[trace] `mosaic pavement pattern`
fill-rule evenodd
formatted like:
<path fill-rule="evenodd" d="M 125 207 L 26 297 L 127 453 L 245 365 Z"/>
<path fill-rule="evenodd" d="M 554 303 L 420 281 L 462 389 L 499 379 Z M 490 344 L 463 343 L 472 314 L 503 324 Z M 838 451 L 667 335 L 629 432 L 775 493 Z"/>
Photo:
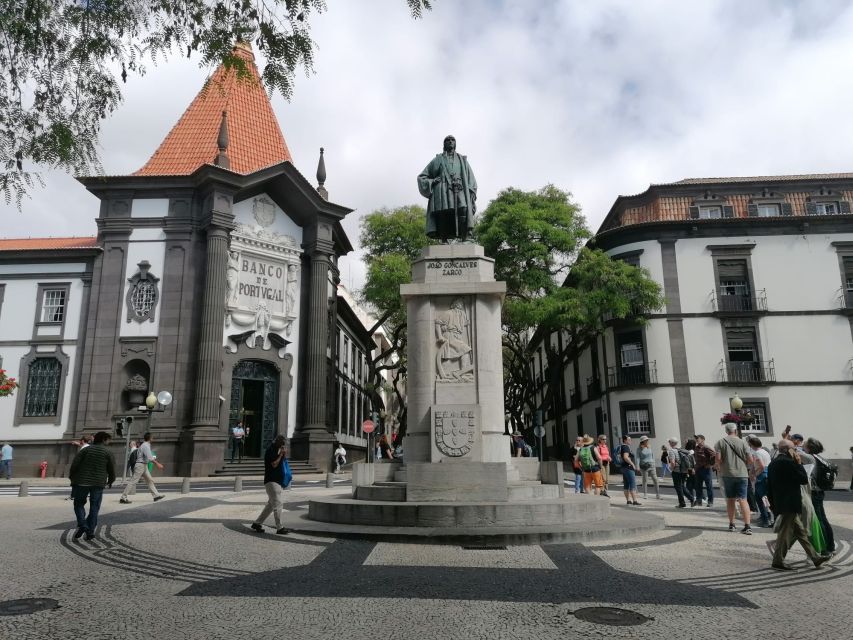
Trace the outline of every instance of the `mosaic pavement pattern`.
<path fill-rule="evenodd" d="M 492 548 L 383 543 L 292 535 L 257 534 L 248 527 L 265 500 L 262 491 L 222 492 L 180 497 L 174 494 L 156 504 L 141 500 L 127 506 L 108 496 L 95 541 L 74 540 L 70 503 L 57 496 L 4 502 L 1 513 L 4 580 L 0 582 L 0 638 L 212 638 L 538 638 L 605 637 L 660 638 L 664 627 L 685 629 L 684 638 L 743 638 L 744 629 L 785 638 L 810 638 L 818 620 L 822 632 L 845 638 L 853 617 L 849 604 L 853 585 L 853 502 L 826 502 L 839 542 L 835 559 L 821 570 L 812 569 L 797 546 L 788 558 L 800 570 L 788 573 L 772 572 L 766 543 L 773 535 L 760 528 L 750 537 L 725 531 L 725 515 L 720 509 L 675 510 L 674 499 L 647 502 L 644 508 L 666 516 L 667 529 L 633 539 L 595 543 Z M 309 496 L 340 492 L 317 487 L 288 491 L 286 509 L 304 513 Z M 2 614 L 2 602 L 22 600 L 15 613 L 29 600 L 42 604 L 32 613 Z M 610 625 L 638 623 L 627 631 Z M 59 606 L 44 606 L 47 598 Z"/>

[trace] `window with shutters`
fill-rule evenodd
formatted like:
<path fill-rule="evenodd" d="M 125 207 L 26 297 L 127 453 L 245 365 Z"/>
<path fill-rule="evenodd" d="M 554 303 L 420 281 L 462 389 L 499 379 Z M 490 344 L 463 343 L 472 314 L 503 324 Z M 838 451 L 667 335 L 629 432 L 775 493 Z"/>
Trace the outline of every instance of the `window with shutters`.
<path fill-rule="evenodd" d="M 44 289 L 43 296 L 41 322 L 46 323 L 61 323 L 65 317 L 66 289 Z"/>
<path fill-rule="evenodd" d="M 620 402 L 620 410 L 623 434 L 634 437 L 645 436 L 654 437 L 654 429 L 652 407 L 650 400 L 631 400 L 633 401 Z"/>
<path fill-rule="evenodd" d="M 728 382 L 755 383 L 767 381 L 769 377 L 760 359 L 756 327 L 752 326 L 731 326 L 725 328 L 725 335 L 727 355 L 727 368 L 726 377 Z"/>
<path fill-rule="evenodd" d="M 720 311 L 748 311 L 752 309 L 752 300 L 747 261 L 746 259 L 721 259 L 717 261 L 718 287 L 718 307 Z"/>
<path fill-rule="evenodd" d="M 715 203 L 717 202 L 709 203 L 706 201 L 696 201 L 689 208 L 689 217 L 692 219 L 709 219 L 734 218 L 734 207 L 730 205 Z"/>
<path fill-rule="evenodd" d="M 757 213 L 758 217 L 775 217 L 780 216 L 781 209 L 779 204 L 775 203 L 766 203 L 762 204 L 757 204 Z"/>
<path fill-rule="evenodd" d="M 822 201 L 806 201 L 806 215 L 826 215 L 847 214 L 851 213 L 850 203 L 846 201 L 834 201 L 830 200 Z"/>
<path fill-rule="evenodd" d="M 853 256 L 845 256 L 842 261 L 843 269 L 843 284 L 844 296 L 847 308 L 853 309 Z"/>
<path fill-rule="evenodd" d="M 640 257 L 642 250 L 610 256 L 614 260 L 618 260 L 625 263 L 635 267 L 640 267 Z"/>

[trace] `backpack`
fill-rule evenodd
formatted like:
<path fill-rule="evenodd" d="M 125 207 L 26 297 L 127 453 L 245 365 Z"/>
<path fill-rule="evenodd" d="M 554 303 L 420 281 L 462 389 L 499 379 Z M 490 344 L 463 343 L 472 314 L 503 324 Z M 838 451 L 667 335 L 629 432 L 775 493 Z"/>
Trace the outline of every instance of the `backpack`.
<path fill-rule="evenodd" d="M 533 447 L 525 442 L 523 446 L 523 450 L 522 455 L 524 457 L 533 457 Z"/>
<path fill-rule="evenodd" d="M 688 473 L 695 468 L 695 461 L 694 456 L 684 449 L 677 449 L 678 461 L 678 471 L 681 473 Z"/>
<path fill-rule="evenodd" d="M 623 463 L 621 455 L 621 445 L 613 445 L 611 452 L 611 458 L 612 464 L 616 467 L 620 467 Z"/>
<path fill-rule="evenodd" d="M 832 490 L 838 473 L 838 469 L 837 465 L 827 461 L 818 455 L 814 455 L 815 461 L 815 467 L 813 471 L 814 484 L 819 489 L 825 491 Z"/>
<path fill-rule="evenodd" d="M 128 469 L 132 471 L 136 463 L 138 458 L 138 454 L 139 450 L 135 448 L 130 454 L 127 465 Z"/>
<path fill-rule="evenodd" d="M 590 446 L 585 446 L 580 449 L 578 456 L 581 467 L 583 471 L 591 472 L 596 463 Z"/>

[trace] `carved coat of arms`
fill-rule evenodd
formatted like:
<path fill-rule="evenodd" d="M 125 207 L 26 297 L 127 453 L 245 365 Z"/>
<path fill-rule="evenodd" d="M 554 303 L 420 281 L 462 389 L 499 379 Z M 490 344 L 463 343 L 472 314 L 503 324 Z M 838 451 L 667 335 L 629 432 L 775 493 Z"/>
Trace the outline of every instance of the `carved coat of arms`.
<path fill-rule="evenodd" d="M 451 457 L 460 457 L 469 453 L 475 440 L 476 422 L 475 413 L 471 411 L 438 411 L 434 417 L 434 434 L 436 447 L 445 455 Z"/>
<path fill-rule="evenodd" d="M 276 214 L 274 203 L 266 198 L 262 197 L 254 198 L 253 205 L 253 216 L 257 223 L 262 227 L 266 228 L 274 223 Z"/>

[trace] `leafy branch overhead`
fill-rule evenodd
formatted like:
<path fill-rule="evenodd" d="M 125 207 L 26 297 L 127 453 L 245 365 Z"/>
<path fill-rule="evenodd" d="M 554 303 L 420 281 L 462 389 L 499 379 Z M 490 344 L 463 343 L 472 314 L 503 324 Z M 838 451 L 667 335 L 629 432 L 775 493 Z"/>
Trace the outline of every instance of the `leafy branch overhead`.
<path fill-rule="evenodd" d="M 231 52 L 236 41 L 251 42 L 267 61 L 261 76 L 267 89 L 290 99 L 297 67 L 312 73 L 316 43 L 310 38 L 310 18 L 328 9 L 323 0 L 85 0 L 0 0 L 0 113 L 0 189 L 8 205 L 14 197 L 20 207 L 21 199 L 40 179 L 32 166 L 88 174 L 100 172 L 97 149 L 100 125 L 122 102 L 121 84 L 134 74 L 145 74 L 145 60 L 157 63 L 176 55 L 199 58 L 200 65 L 208 67 L 221 63 L 236 70 L 238 77 L 249 77 L 246 61 Z M 431 0 L 405 0 L 413 17 L 418 18 L 431 7 Z"/>

